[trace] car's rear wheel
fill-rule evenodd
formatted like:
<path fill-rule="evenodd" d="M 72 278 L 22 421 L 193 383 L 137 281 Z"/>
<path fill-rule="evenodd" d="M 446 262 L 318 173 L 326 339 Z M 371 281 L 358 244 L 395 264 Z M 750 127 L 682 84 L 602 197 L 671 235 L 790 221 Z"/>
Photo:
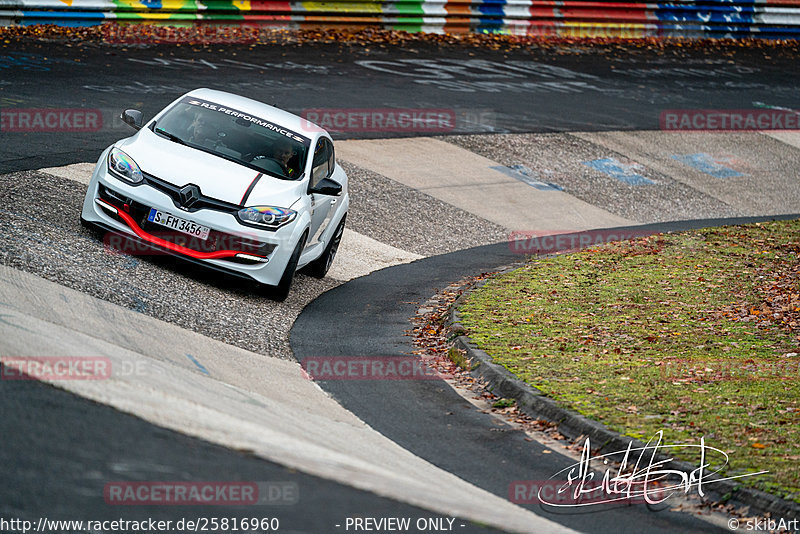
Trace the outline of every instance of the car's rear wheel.
<path fill-rule="evenodd" d="M 321 256 L 309 264 L 308 273 L 317 278 L 324 278 L 331 266 L 339 247 L 345 226 L 346 214 L 342 218 L 340 222 Z"/>
<path fill-rule="evenodd" d="M 288 296 L 294 277 L 298 262 L 307 238 L 307 233 L 304 233 L 298 242 L 288 262 L 280 280 L 277 286 L 271 287 L 268 290 L 269 297 L 280 302 L 284 301 Z"/>

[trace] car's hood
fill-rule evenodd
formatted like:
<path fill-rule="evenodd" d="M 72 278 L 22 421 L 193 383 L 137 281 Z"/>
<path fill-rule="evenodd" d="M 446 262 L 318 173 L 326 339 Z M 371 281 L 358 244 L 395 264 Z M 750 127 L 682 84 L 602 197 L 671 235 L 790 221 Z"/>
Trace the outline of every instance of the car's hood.
<path fill-rule="evenodd" d="M 249 188 L 259 174 L 257 171 L 214 155 L 168 140 L 145 128 L 132 137 L 119 142 L 117 146 L 133 158 L 143 172 L 178 186 L 194 184 L 199 187 L 203 195 L 234 204 L 241 204 Z M 296 201 L 302 190 L 301 184 L 296 181 L 283 180 L 263 174 L 248 195 L 246 205 L 254 205 L 254 202 L 265 203 L 280 207 L 288 207 Z"/>

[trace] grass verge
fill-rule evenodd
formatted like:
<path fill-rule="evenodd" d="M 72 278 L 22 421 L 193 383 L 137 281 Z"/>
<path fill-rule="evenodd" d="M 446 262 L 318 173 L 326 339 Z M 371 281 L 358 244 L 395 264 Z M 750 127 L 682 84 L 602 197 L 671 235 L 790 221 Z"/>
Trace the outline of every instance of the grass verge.
<path fill-rule="evenodd" d="M 800 221 L 796 220 L 661 235 L 533 260 L 522 268 L 490 280 L 469 296 L 459 309 L 468 336 L 497 361 L 526 382 L 569 407 L 619 432 L 642 440 L 663 429 L 667 442 L 697 444 L 704 435 L 707 444 L 729 453 L 731 462 L 722 471 L 729 475 L 765 470 L 770 473 L 741 479 L 743 483 L 800 502 L 800 290 Z"/>

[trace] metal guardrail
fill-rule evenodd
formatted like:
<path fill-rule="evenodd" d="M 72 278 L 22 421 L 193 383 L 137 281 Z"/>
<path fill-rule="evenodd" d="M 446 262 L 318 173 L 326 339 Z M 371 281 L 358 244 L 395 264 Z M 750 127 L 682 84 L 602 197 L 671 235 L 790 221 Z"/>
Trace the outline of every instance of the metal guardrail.
<path fill-rule="evenodd" d="M 466 32 L 569 37 L 650 37 L 800 39 L 800 0 L 684 0 L 667 3 L 623 2 L 600 0 L 424 0 L 348 1 L 173 0 L 0 0 L 0 25 L 54 24 L 64 26 L 87 26 L 112 21 L 124 23 L 143 22 L 176 25 L 203 23 L 299 29 L 337 27 L 375 27 L 395 30 L 461 33 Z"/>

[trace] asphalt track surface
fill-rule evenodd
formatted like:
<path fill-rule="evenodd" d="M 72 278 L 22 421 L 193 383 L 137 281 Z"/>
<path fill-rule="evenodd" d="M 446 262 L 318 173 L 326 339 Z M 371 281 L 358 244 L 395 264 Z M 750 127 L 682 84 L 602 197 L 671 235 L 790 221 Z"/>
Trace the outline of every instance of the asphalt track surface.
<path fill-rule="evenodd" d="M 0 173 L 93 161 L 104 147 L 131 132 L 113 118 L 124 107 L 141 108 L 149 117 L 183 91 L 202 86 L 243 93 L 298 113 L 307 108 L 451 108 L 462 119 L 452 133 L 524 132 L 658 129 L 659 112 L 666 109 L 747 109 L 758 103 L 781 107 L 794 107 L 798 84 L 795 58 L 776 51 L 732 50 L 722 54 L 690 53 L 681 57 L 666 57 L 646 50 L 599 53 L 580 50 L 559 55 L 544 50 L 497 52 L 451 48 L 366 49 L 330 46 L 189 49 L 168 47 L 131 48 L 71 47 L 12 43 L 0 49 L 0 109 L 85 108 L 101 110 L 104 126 L 94 133 L 1 132 Z M 0 426 L 4 469 L 0 517 L 74 518 L 75 511 L 94 519 L 121 515 L 119 509 L 102 505 L 102 480 L 163 480 L 168 473 L 181 480 L 289 480 L 299 483 L 301 505 L 263 512 L 281 517 L 284 531 L 327 532 L 341 518 L 354 515 L 430 517 L 434 514 L 184 436 L 39 383 L 0 381 Z M 507 497 L 508 484 L 515 480 L 545 480 L 563 466 L 561 457 L 545 456 L 521 435 L 471 408 L 445 384 L 424 381 L 370 383 L 334 382 L 321 384 L 334 397 L 378 431 L 414 453 L 492 493 Z M 404 333 L 417 306 L 451 281 L 519 260 L 504 244 L 444 255 L 389 269 L 335 288 L 308 306 L 295 324 L 291 341 L 296 357 L 410 354 L 410 340 Z M 587 514 L 556 515 L 531 506 L 532 510 L 562 524 L 588 532 L 660 532 L 712 531 L 713 527 L 688 515 L 634 507 Z M 139 508 L 124 515 L 170 518 L 202 514 L 197 508 Z M 214 510 L 216 516 L 253 514 L 221 507 Z M 386 133 L 350 134 L 345 137 L 386 137 Z M 461 532 L 489 530 L 468 524 Z"/>
<path fill-rule="evenodd" d="M 139 108 L 148 118 L 181 93 L 202 86 L 244 94 L 299 114 L 305 109 L 423 108 L 452 110 L 457 118 L 454 129 L 445 133 L 542 132 L 658 129 L 661 111 L 672 109 L 749 109 L 757 105 L 794 107 L 798 86 L 795 56 L 779 49 L 754 50 L 741 48 L 663 52 L 635 47 L 626 49 L 617 47 L 514 50 L 506 52 L 448 46 L 418 45 L 403 47 L 327 45 L 236 47 L 215 45 L 207 49 L 164 45 L 140 47 L 12 43 L 0 45 L 0 107 L 4 110 L 54 108 L 99 110 L 103 115 L 102 127 L 96 132 L 3 132 L 0 153 L 0 173 L 95 160 L 102 149 L 131 131 L 116 118 L 123 108 Z M 385 137 L 404 133 L 349 132 L 346 137 Z"/>

